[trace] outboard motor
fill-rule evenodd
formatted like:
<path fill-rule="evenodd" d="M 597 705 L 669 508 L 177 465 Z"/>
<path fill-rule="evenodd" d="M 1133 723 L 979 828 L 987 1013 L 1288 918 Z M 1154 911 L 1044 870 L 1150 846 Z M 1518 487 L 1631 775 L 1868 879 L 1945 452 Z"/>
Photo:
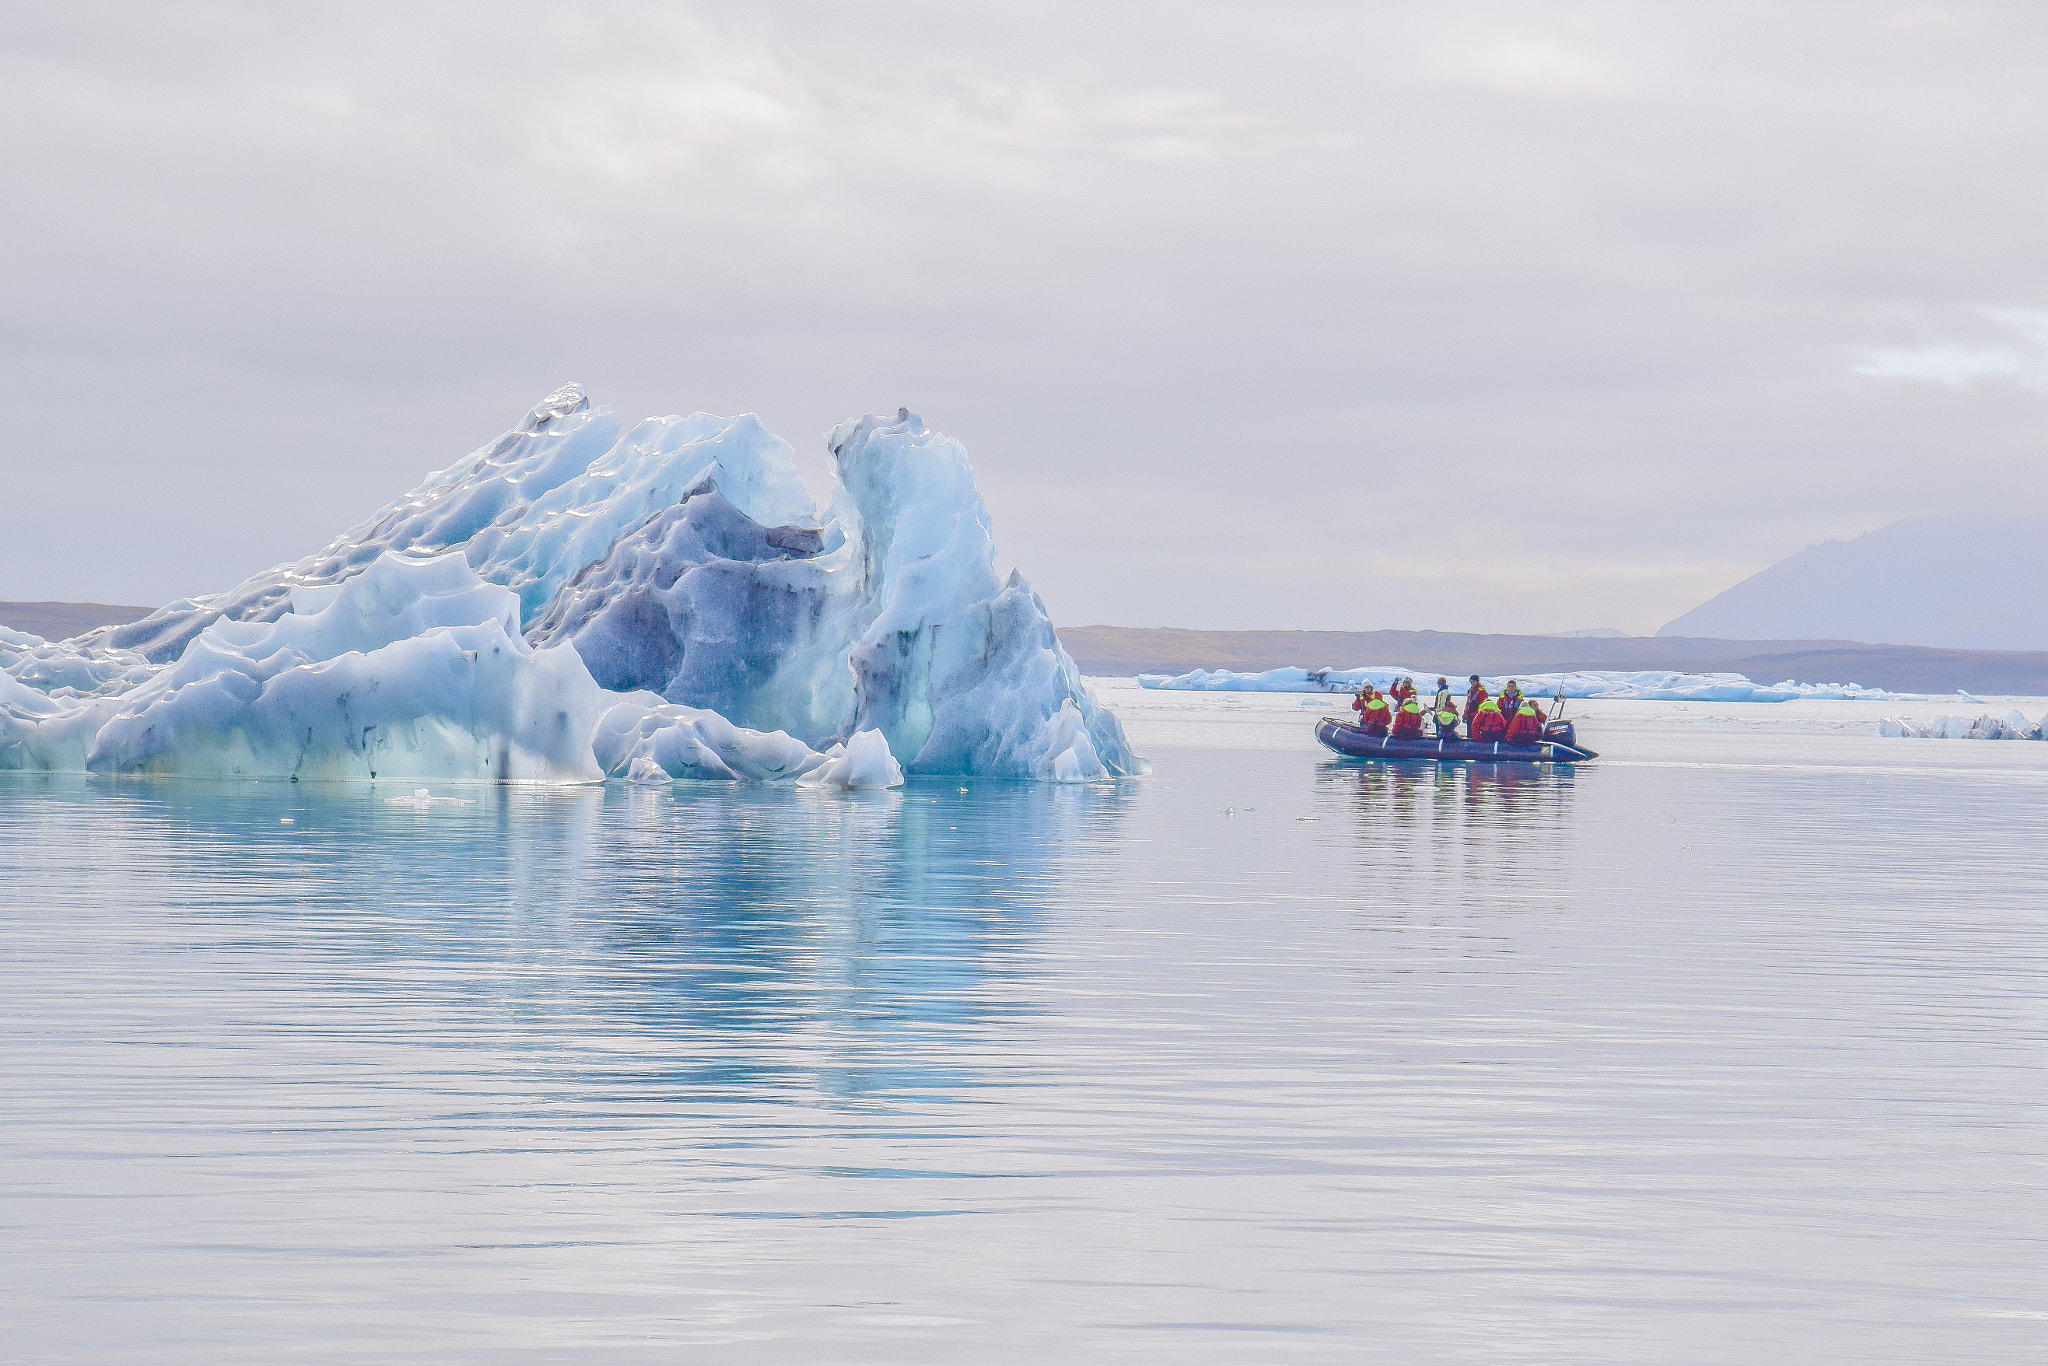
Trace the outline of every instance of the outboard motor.
<path fill-rule="evenodd" d="M 1578 749 L 1574 724 L 1563 718 L 1565 698 L 1561 686 L 1553 700 L 1541 735 L 1543 740 L 1558 743 Z"/>

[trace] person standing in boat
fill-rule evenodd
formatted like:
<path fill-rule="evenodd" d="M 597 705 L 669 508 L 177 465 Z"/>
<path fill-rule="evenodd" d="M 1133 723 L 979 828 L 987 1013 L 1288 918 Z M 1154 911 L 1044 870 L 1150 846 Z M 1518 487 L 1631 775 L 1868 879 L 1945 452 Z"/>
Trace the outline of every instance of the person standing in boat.
<path fill-rule="evenodd" d="M 1435 736 L 1440 739 L 1455 739 L 1458 714 L 1452 699 L 1452 693 L 1446 677 L 1439 675 L 1429 711 L 1434 727 Z"/>
<path fill-rule="evenodd" d="M 1488 699 L 1488 694 L 1482 683 L 1479 675 L 1475 674 L 1470 676 L 1464 707 L 1464 719 L 1469 733 L 1479 708 Z"/>
<path fill-rule="evenodd" d="M 1503 689 L 1499 699 L 1500 709 L 1504 717 L 1512 717 L 1518 712 L 1523 698 L 1517 680 L 1510 678 Z"/>
<path fill-rule="evenodd" d="M 1488 697 L 1477 705 L 1469 727 L 1469 735 L 1472 740 L 1483 743 L 1501 742 L 1506 730 L 1506 719 L 1502 716 L 1500 702 Z"/>
<path fill-rule="evenodd" d="M 1411 687 L 1395 714 L 1391 729 L 1392 737 L 1399 739 L 1420 739 L 1424 715 L 1424 706 Z"/>
<path fill-rule="evenodd" d="M 1412 678 L 1404 676 L 1396 680 L 1389 690 L 1390 703 L 1397 709 L 1415 696 L 1415 689 Z"/>

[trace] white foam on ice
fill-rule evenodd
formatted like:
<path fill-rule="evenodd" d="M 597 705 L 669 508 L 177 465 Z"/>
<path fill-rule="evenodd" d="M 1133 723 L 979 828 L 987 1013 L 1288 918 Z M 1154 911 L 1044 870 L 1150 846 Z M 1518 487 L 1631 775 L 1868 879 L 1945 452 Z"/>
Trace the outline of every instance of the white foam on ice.
<path fill-rule="evenodd" d="M 1586 671 L 1512 675 L 1528 696 L 1552 697 L 1561 692 L 1567 698 L 1668 701 L 1778 702 L 1798 700 L 1883 700 L 1914 696 L 1851 684 L 1808 684 L 1790 680 L 1763 686 L 1737 673 L 1698 674 L 1650 670 L 1646 671 Z M 1425 693 L 1440 671 L 1381 665 L 1342 670 L 1289 667 L 1257 673 L 1199 669 L 1179 676 L 1140 674 L 1139 685 L 1151 689 L 1216 692 L 1352 693 L 1367 682 L 1384 689 L 1401 677 L 1411 677 Z M 1482 682 L 1496 694 L 1511 676 L 1486 676 Z M 1464 679 L 1452 678 L 1453 685 L 1462 695 Z"/>

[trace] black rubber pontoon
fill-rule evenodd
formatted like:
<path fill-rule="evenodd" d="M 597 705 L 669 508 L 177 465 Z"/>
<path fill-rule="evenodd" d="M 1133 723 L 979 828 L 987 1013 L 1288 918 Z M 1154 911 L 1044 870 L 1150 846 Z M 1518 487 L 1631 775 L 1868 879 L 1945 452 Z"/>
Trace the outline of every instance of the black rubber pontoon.
<path fill-rule="evenodd" d="M 1323 717 L 1315 730 L 1318 740 L 1333 751 L 1348 757 L 1379 759 L 1419 759 L 1443 761 L 1470 760 L 1575 763 L 1597 758 L 1597 752 L 1578 746 L 1569 723 L 1554 723 L 1545 729 L 1562 732 L 1555 739 L 1549 735 L 1532 745 L 1425 737 L 1368 736 L 1361 728 L 1334 717 Z"/>

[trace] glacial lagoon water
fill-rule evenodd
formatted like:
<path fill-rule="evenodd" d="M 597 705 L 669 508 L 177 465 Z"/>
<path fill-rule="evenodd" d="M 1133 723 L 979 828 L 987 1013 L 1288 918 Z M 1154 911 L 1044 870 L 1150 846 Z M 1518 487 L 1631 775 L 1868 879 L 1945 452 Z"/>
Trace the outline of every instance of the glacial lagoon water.
<path fill-rule="evenodd" d="M 1086 789 L 926 779 L 880 795 L 721 785 L 436 791 L 456 803 L 393 803 L 406 789 L 0 776 L 0 1351 L 17 1362 L 845 1361 L 2010 1362 L 2048 1357 L 2048 744 L 1878 740 L 1871 705 L 1583 704 L 1583 736 L 1606 757 L 1580 771 L 1340 763 L 1314 747 L 1302 698 L 1164 695 L 1108 686 L 1155 777 Z"/>

